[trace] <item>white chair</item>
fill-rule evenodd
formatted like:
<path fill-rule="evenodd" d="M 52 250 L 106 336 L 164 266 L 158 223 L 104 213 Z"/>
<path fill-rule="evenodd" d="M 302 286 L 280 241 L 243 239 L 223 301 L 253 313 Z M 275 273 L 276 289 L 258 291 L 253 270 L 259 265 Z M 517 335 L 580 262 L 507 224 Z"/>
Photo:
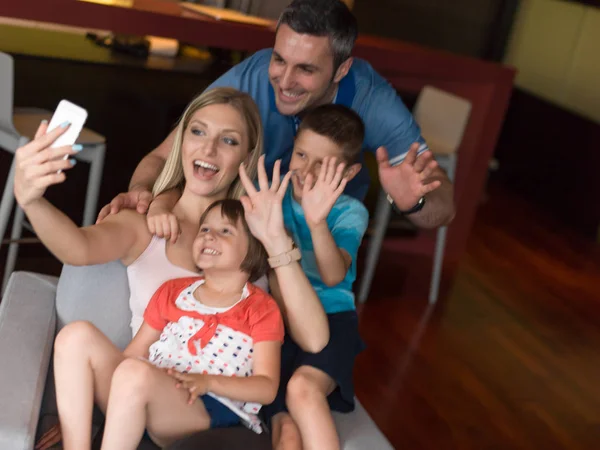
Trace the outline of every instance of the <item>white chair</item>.
<path fill-rule="evenodd" d="M 470 115 L 471 103 L 464 99 L 431 86 L 425 86 L 422 90 L 413 111 L 413 116 L 420 127 L 423 135 L 440 166 L 445 169 L 451 181 L 454 181 L 457 159 L 457 153 Z M 391 206 L 387 199 L 386 193 L 381 189 L 376 207 L 374 222 L 374 230 L 369 242 L 364 269 L 359 287 L 357 298 L 359 303 L 366 302 L 374 275 L 383 241 L 388 225 L 391 212 Z M 439 228 L 437 232 L 433 263 L 433 268 L 428 301 L 432 304 L 436 302 L 438 297 L 445 246 L 447 227 L 443 226 Z"/>
<path fill-rule="evenodd" d="M 20 147 L 26 144 L 34 136 L 38 126 L 42 120 L 50 120 L 52 113 L 43 109 L 29 108 L 13 110 L 14 63 L 12 56 L 0 52 L 0 148 L 4 149 L 13 154 Z M 73 156 L 78 160 L 88 162 L 90 166 L 83 219 L 83 226 L 94 224 L 105 154 L 105 138 L 84 127 L 77 141 L 85 149 Z M 24 213 L 21 208 L 16 207 L 2 285 L 3 292 L 7 281 L 15 266 L 23 225 L 29 228 L 28 224 L 24 224 Z M 0 240 L 4 238 L 7 226 L 14 204 L 14 195 L 13 188 L 15 167 L 14 158 L 6 181 L 0 205 Z"/>

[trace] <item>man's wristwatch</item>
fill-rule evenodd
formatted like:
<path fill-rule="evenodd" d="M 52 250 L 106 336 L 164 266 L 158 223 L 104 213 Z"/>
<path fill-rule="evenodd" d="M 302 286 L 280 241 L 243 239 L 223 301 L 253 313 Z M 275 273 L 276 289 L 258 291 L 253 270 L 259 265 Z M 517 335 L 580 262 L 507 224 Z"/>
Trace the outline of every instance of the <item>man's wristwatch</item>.
<path fill-rule="evenodd" d="M 271 268 L 275 268 L 286 265 L 290 264 L 292 262 L 297 261 L 301 259 L 301 253 L 300 251 L 292 240 L 292 249 L 275 256 L 268 258 L 268 262 Z"/>
<path fill-rule="evenodd" d="M 392 198 L 388 193 L 387 195 L 387 199 L 390 203 L 395 212 L 402 215 L 407 215 L 415 213 L 419 211 L 424 207 L 425 203 L 425 196 L 421 197 L 415 206 L 414 206 L 408 210 L 404 211 L 402 211 L 398 209 L 394 202 Z"/>

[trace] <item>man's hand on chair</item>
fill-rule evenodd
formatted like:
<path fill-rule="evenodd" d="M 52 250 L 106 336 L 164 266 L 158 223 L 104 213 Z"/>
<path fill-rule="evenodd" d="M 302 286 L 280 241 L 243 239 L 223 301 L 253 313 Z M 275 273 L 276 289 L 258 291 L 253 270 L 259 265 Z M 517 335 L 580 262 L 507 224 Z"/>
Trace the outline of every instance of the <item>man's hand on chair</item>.
<path fill-rule="evenodd" d="M 131 209 L 135 209 L 138 213 L 143 214 L 147 212 L 150 203 L 153 197 L 151 192 L 145 187 L 137 186 L 133 186 L 129 192 L 119 194 L 107 205 L 100 210 L 96 223 L 98 223 L 111 214 L 116 214 L 122 209 L 126 208 Z"/>

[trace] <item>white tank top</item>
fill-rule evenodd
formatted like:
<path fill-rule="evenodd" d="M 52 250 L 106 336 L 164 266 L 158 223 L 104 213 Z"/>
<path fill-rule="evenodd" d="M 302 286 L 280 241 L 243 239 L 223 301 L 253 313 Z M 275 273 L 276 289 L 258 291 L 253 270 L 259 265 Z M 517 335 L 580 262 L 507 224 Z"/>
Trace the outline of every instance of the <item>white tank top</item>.
<path fill-rule="evenodd" d="M 171 279 L 194 276 L 198 276 L 198 272 L 193 272 L 171 263 L 167 257 L 166 250 L 166 240 L 157 236 L 153 236 L 151 241 L 142 254 L 132 263 L 127 268 L 127 273 L 130 291 L 129 303 L 132 314 L 130 325 L 132 329 L 132 336 L 134 336 L 142 325 L 144 312 L 149 302 L 153 295 L 163 283 Z"/>

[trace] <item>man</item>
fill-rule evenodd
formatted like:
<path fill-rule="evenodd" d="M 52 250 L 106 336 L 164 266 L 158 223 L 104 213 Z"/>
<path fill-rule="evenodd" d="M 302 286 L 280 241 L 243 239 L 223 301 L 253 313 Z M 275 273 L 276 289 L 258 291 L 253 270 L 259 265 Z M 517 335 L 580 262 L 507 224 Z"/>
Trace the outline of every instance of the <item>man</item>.
<path fill-rule="evenodd" d="M 452 185 L 444 172 L 439 168 L 421 135 L 419 128 L 395 91 L 366 61 L 350 57 L 358 33 L 356 19 L 341 0 L 294 0 L 282 13 L 277 29 L 274 48 L 260 51 L 228 71 L 209 87 L 231 86 L 249 93 L 259 106 L 264 128 L 266 167 L 271 168 L 276 159 L 281 158 L 283 171 L 287 169 L 297 128 L 304 112 L 321 104 L 330 103 L 342 104 L 355 110 L 365 123 L 366 132 L 364 146 L 365 151 L 376 152 L 380 181 L 395 209 L 403 213 L 418 227 L 433 228 L 449 223 L 454 215 Z M 141 214 L 146 211 L 152 198 L 151 188 L 171 150 L 174 136 L 173 131 L 163 143 L 141 161 L 132 178 L 128 193 L 120 194 L 100 212 L 99 220 L 123 207 L 136 208 Z M 369 183 L 368 173 L 364 168 L 347 187 L 345 193 L 362 200 L 366 194 Z"/>

